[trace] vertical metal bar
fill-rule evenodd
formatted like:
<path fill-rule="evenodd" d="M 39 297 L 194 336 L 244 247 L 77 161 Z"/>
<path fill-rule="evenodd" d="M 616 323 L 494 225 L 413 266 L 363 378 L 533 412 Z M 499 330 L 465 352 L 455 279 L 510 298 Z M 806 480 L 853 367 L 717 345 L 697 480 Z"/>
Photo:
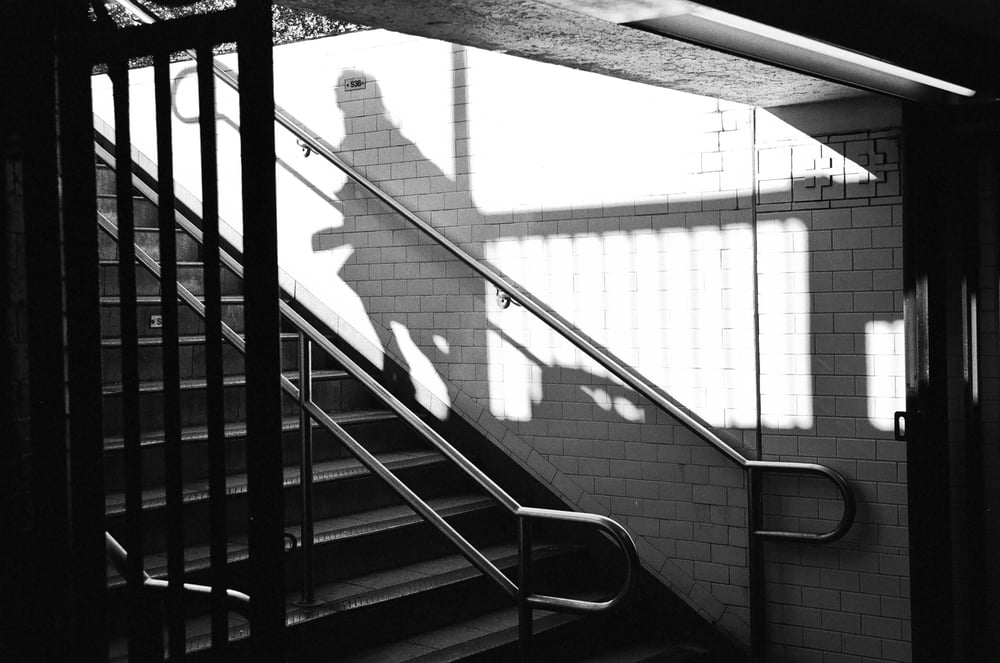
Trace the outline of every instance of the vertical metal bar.
<path fill-rule="evenodd" d="M 747 512 L 748 526 L 748 553 L 751 647 L 751 658 L 757 663 L 762 663 L 767 660 L 766 580 L 763 550 L 764 543 L 756 534 L 763 527 L 763 494 L 762 475 L 759 469 L 747 468 L 746 475 L 748 502 Z"/>
<path fill-rule="evenodd" d="M 533 634 L 532 609 L 526 600 L 531 594 L 532 571 L 531 567 L 532 549 L 532 539 L 531 522 L 529 518 L 520 516 L 518 522 L 519 568 L 518 595 L 518 626 L 519 648 L 522 662 L 527 663 L 533 660 Z"/>
<path fill-rule="evenodd" d="M 902 107 L 905 142 L 902 149 L 904 294 L 904 308 L 906 361 L 907 465 L 913 663 L 951 660 L 955 638 L 952 596 L 953 558 L 949 533 L 952 529 L 950 470 L 948 459 L 947 326 L 946 254 L 950 243 L 945 222 L 951 215 L 938 194 L 941 172 L 948 172 L 955 154 L 949 152 L 945 113 L 910 103 Z"/>
<path fill-rule="evenodd" d="M 755 661 L 764 661 L 766 654 L 766 595 L 765 568 L 763 558 L 763 543 L 755 534 L 763 526 L 763 491 L 758 470 L 747 469 L 745 473 L 747 496 L 748 564 L 749 585 L 748 589 L 751 637 L 751 655 Z M 757 204 L 760 190 L 757 144 L 758 108 L 753 108 L 751 116 L 752 142 L 751 154 L 753 179 L 752 229 L 754 330 L 755 376 L 756 444 L 756 460 L 763 460 L 763 432 L 761 384 L 759 259 Z"/>
<path fill-rule="evenodd" d="M 980 226 L 984 210 L 980 201 L 983 194 L 980 173 L 986 164 L 981 149 L 970 141 L 961 141 L 966 157 L 977 165 L 977 171 L 973 177 L 964 177 L 956 190 L 961 186 L 968 187 L 961 198 L 960 207 L 964 224 L 963 233 L 964 240 L 962 265 L 965 271 L 965 295 L 963 299 L 963 372 L 965 380 L 965 447 L 963 472 L 965 481 L 964 517 L 966 521 L 965 546 L 963 560 L 966 600 L 956 620 L 962 625 L 962 635 L 968 660 L 985 658 L 982 634 L 987 633 L 985 583 L 976 580 L 986 578 L 984 537 L 985 525 L 983 516 L 985 503 L 983 460 L 983 414 L 980 397 L 980 331 L 979 314 L 982 297 L 981 277 L 982 261 L 982 240 Z"/>
<path fill-rule="evenodd" d="M 19 76 L 22 70 L 31 74 L 21 77 L 19 93 L 26 106 L 9 105 L 13 131 L 23 130 L 21 144 L 13 147 L 11 181 L 4 181 L 6 197 L 17 197 L 19 184 L 23 198 L 23 219 L 12 209 L 9 230 L 13 233 L 18 220 L 23 226 L 26 276 L 25 311 L 27 315 L 27 388 L 31 469 L 31 517 L 26 523 L 26 531 L 33 531 L 33 546 L 25 552 L 27 566 L 38 585 L 32 588 L 29 577 L 19 586 L 52 600 L 30 602 L 34 614 L 10 615 L 14 622 L 4 619 L 10 638 L 24 637 L 25 660 L 68 660 L 72 630 L 64 627 L 70 623 L 70 539 L 68 507 L 63 347 L 63 303 L 59 215 L 58 143 L 54 116 L 56 109 L 53 25 L 55 21 L 54 2 L 39 2 L 29 11 L 26 3 L 14 4 L 13 11 L 20 10 L 23 16 L 5 16 L 3 29 L 14 25 L 18 31 L 19 66 L 8 68 L 4 75 Z M 16 625 L 27 626 L 50 619 L 65 626 L 53 633 L 18 632 Z M 15 176 L 18 157 L 24 158 L 21 182 Z M 3 254 L 4 268 L 8 268 L 7 254 Z M 2 574 L 14 576 L 7 568 Z"/>
<path fill-rule="evenodd" d="M 172 103 L 168 52 L 162 51 L 154 54 L 154 96 L 157 138 L 158 186 L 159 258 L 161 269 L 160 289 L 163 326 L 161 330 L 163 375 L 165 491 L 166 495 L 168 592 L 167 609 L 170 660 L 183 660 L 185 651 L 183 514 L 182 496 L 183 488 L 180 416 L 179 340 L 177 278 L 177 252 L 172 145 Z"/>
<path fill-rule="evenodd" d="M 752 178 L 752 203 L 750 207 L 751 218 L 752 260 L 753 326 L 755 379 L 756 442 L 755 456 L 758 461 L 763 459 L 762 391 L 760 305 L 759 248 L 757 203 L 760 190 L 757 143 L 758 110 L 755 106 L 751 112 L 751 124 L 752 146 L 750 153 Z"/>
<path fill-rule="evenodd" d="M 108 65 L 113 84 L 115 115 L 116 198 L 119 239 L 118 250 L 119 294 L 120 299 L 119 331 L 121 339 L 121 365 L 125 492 L 126 506 L 125 540 L 129 552 L 127 560 L 129 655 L 139 660 L 153 659 L 162 647 L 155 619 L 148 613 L 143 598 L 143 560 L 141 434 L 138 359 L 138 334 L 134 214 L 132 194 L 129 84 L 127 59 L 116 59 Z"/>
<path fill-rule="evenodd" d="M 280 344 L 279 295 L 277 260 L 273 85 L 270 2 L 263 0 L 236 0 L 241 30 L 238 41 L 243 205 L 247 405 L 247 447 L 251 592 L 251 636 L 254 660 L 268 663 L 284 659 L 283 514 L 283 464 L 281 444 Z"/>
<path fill-rule="evenodd" d="M 73 611 L 73 657 L 82 660 L 104 660 L 108 654 L 104 505 L 101 347 L 100 342 L 100 295 L 97 234 L 94 224 L 96 217 L 96 192 L 90 71 L 87 42 L 90 25 L 83 3 L 69 3 L 61 11 L 58 64 L 59 117 L 65 278 L 69 422 Z"/>
<path fill-rule="evenodd" d="M 302 589 L 299 604 L 305 606 L 315 605 L 314 588 L 314 564 L 313 551 L 314 537 L 313 514 L 313 448 L 312 421 L 304 405 L 312 401 L 312 351 L 311 342 L 303 330 L 299 331 L 299 355 L 298 359 L 299 373 L 300 437 L 301 442 L 300 469 L 301 499 L 301 526 L 300 537 L 302 572 Z"/>
<path fill-rule="evenodd" d="M 199 123 L 201 142 L 203 259 L 204 293 L 206 311 L 205 323 L 206 390 L 208 429 L 209 492 L 210 528 L 210 560 L 212 576 L 212 650 L 221 654 L 228 645 L 228 618 L 225 589 L 227 585 L 226 455 L 221 316 L 221 277 L 218 205 L 218 180 L 215 89 L 212 47 L 204 44 L 197 50 L 199 96 Z"/>

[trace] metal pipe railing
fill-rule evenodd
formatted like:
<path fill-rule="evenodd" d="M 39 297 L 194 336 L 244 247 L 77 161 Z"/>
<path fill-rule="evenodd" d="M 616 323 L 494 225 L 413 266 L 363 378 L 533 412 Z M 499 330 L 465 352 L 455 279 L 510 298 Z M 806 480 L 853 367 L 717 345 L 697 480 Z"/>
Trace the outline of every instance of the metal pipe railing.
<path fill-rule="evenodd" d="M 820 464 L 777 461 L 750 461 L 705 423 L 668 398 L 657 386 L 631 367 L 608 353 L 551 312 L 530 294 L 522 290 L 497 270 L 475 258 L 386 193 L 342 159 L 324 142 L 308 134 L 283 110 L 276 106 L 274 110 L 275 121 L 289 131 L 310 151 L 320 155 L 487 281 L 511 301 L 525 308 L 625 384 L 632 388 L 696 435 L 714 447 L 732 462 L 743 468 L 747 477 L 748 492 L 760 491 L 760 479 L 766 474 L 794 474 L 818 476 L 833 482 L 844 506 L 841 519 L 833 529 L 820 533 L 767 529 L 756 526 L 762 522 L 762 507 L 755 498 L 748 499 L 749 532 L 754 543 L 767 540 L 813 543 L 825 543 L 835 541 L 846 535 L 853 523 L 856 512 L 856 501 L 849 484 L 839 472 Z M 428 436 L 450 458 L 457 463 L 491 494 L 516 513 L 521 507 L 461 455 L 441 439 L 442 444 Z M 158 17 L 131 0 L 115 0 L 141 21 L 151 23 L 158 21 Z M 427 436 L 436 434 L 419 418 L 400 404 L 401 409 L 392 408 L 412 426 Z M 239 91 L 238 81 L 230 71 L 217 64 L 212 64 L 217 77 L 234 90 Z M 311 329 L 310 325 L 282 301 L 282 314 L 289 319 L 297 317 L 299 329 Z M 493 575 L 485 558 L 476 560 L 455 540 L 465 555 L 488 575 Z M 332 344 L 317 332 L 315 337 L 310 333 L 310 340 L 321 347 Z M 388 404 L 396 400 L 376 382 L 371 388 L 389 397 Z M 225 263 L 232 268 L 239 264 L 229 256 Z M 523 539 L 530 541 L 530 528 L 525 528 Z M 283 386 L 289 393 L 290 382 L 282 377 Z M 295 395 L 307 406 L 312 401 Z M 358 368 L 357 376 L 368 375 Z"/>
<path fill-rule="evenodd" d="M 128 553 L 112 535 L 106 531 L 105 536 L 106 557 L 121 577 L 127 577 L 127 567 Z M 249 616 L 250 597 L 245 593 L 226 588 L 225 592 L 231 608 L 236 612 L 246 617 Z M 170 581 L 154 578 L 143 570 L 143 587 L 161 592 L 170 588 Z M 212 592 L 212 586 L 189 583 L 183 583 L 182 587 L 185 592 L 209 596 Z"/>
<path fill-rule="evenodd" d="M 298 341 L 299 345 L 298 364 L 298 383 L 299 387 L 298 402 L 300 410 L 300 465 L 301 515 L 300 544 L 301 548 L 303 581 L 299 605 L 308 607 L 318 605 L 314 593 L 314 556 L 313 489 L 313 446 L 312 423 L 305 404 L 312 401 L 312 359 L 311 344 L 305 334 L 300 331 Z"/>
<path fill-rule="evenodd" d="M 535 607 L 572 612 L 598 612 L 614 608 L 625 600 L 637 583 L 639 562 L 634 543 L 626 530 L 613 520 L 600 515 L 524 507 L 519 503 L 371 376 L 282 300 L 279 305 L 280 313 L 300 330 L 300 339 L 315 345 L 328 354 L 372 392 L 519 520 L 541 519 L 585 524 L 605 531 L 622 550 L 625 558 L 625 576 L 619 591 L 610 599 L 602 601 L 587 601 L 535 594 L 514 584 L 484 555 L 407 486 L 304 393 L 312 390 L 296 386 L 284 375 L 280 376 L 282 389 L 302 406 L 309 417 L 337 438 L 366 468 L 385 482 L 419 515 L 451 541 L 465 558 L 508 594 L 528 604 L 521 611 Z M 205 306 L 190 290 L 178 283 L 178 297 L 199 316 L 205 317 Z M 141 247 L 135 246 L 136 258 L 156 279 L 161 277 L 160 266 Z M 245 354 L 245 341 L 230 327 L 222 322 L 222 335 L 240 352 Z M 111 221 L 99 212 L 98 221 L 102 229 L 117 240 L 117 230 Z M 136 175 L 134 183 L 139 190 L 156 203 L 156 194 Z M 242 274 L 242 268 L 226 251 L 221 251 L 222 263 L 234 266 L 237 274 Z M 311 511 L 312 491 L 303 491 L 303 512 Z M 97 154 L 114 168 L 114 162 L 103 148 L 96 146 Z M 183 229 L 194 225 L 177 212 L 178 225 Z M 312 602 L 312 587 L 303 587 L 303 602 Z M 530 560 L 530 551 L 519 547 L 519 559 Z M 310 467 L 303 467 L 302 482 L 313 474 Z M 311 380 L 311 375 L 300 364 L 300 374 Z M 311 583 L 311 570 L 304 577 Z M 301 430 L 311 429 L 311 422 Z"/>
<path fill-rule="evenodd" d="M 317 153 L 409 222 L 500 291 L 513 302 L 525 308 L 612 374 L 722 453 L 725 457 L 748 471 L 752 469 L 759 472 L 817 474 L 830 479 L 836 486 L 844 503 L 844 516 L 835 528 L 819 535 L 805 532 L 783 532 L 762 530 L 754 533 L 765 538 L 815 543 L 835 541 L 845 535 L 852 525 L 856 507 L 854 496 L 846 480 L 836 471 L 821 465 L 775 461 L 762 464 L 748 459 L 716 433 L 711 427 L 666 397 L 657 386 L 631 367 L 603 350 L 554 314 L 498 271 L 475 258 L 382 190 L 340 157 L 324 142 L 306 132 L 284 110 L 275 107 L 274 119 L 312 151 Z M 115 0 L 143 22 L 151 23 L 160 19 L 131 0 Z M 226 69 L 216 64 L 215 71 L 220 80 L 233 89 L 239 91 L 238 80 Z"/>

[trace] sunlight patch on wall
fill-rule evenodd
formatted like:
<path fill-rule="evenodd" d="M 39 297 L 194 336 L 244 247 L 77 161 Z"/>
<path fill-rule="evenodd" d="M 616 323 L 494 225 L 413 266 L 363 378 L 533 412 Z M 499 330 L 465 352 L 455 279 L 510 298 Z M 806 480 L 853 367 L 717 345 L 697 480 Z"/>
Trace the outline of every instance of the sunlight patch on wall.
<path fill-rule="evenodd" d="M 867 377 L 867 407 L 869 422 L 876 428 L 883 431 L 891 431 L 894 427 L 894 412 L 905 409 L 905 340 L 904 324 L 903 320 L 889 321 L 877 321 L 866 322 L 865 329 L 866 373 Z"/>
<path fill-rule="evenodd" d="M 809 317 L 811 312 L 809 274 L 808 234 L 806 224 L 797 218 L 758 219 L 758 262 L 761 387 L 761 420 L 766 428 L 781 430 L 811 427 L 813 422 L 813 387 Z"/>
<path fill-rule="evenodd" d="M 490 410 L 494 416 L 511 421 L 531 421 L 534 417 L 534 404 L 540 402 L 542 397 L 542 379 L 545 366 L 534 363 L 514 344 L 505 341 L 501 333 L 493 330 L 487 330 L 488 353 L 491 359 L 487 367 L 490 386 L 489 398 Z"/>
<path fill-rule="evenodd" d="M 753 341 L 752 262 L 737 258 L 752 247 L 750 223 L 719 224 L 717 214 L 715 223 L 692 228 L 676 227 L 647 231 L 505 238 L 486 245 L 487 258 L 588 336 L 717 427 L 752 427 L 756 422 Z M 487 298 L 487 315 L 495 340 L 489 350 L 491 409 L 496 416 L 523 420 L 552 414 L 555 402 L 582 413 L 581 402 L 628 422 L 649 421 L 649 405 L 600 366 L 520 308 L 501 309 Z M 531 396 L 530 408 L 525 408 L 525 398 Z"/>
<path fill-rule="evenodd" d="M 665 200 L 668 194 L 695 194 L 720 190 L 718 174 L 702 188 L 694 175 L 702 171 L 702 153 L 718 151 L 718 138 L 706 124 L 719 121 L 717 100 L 471 48 L 467 54 L 473 72 L 468 83 L 469 157 L 473 193 L 479 211 L 490 214 L 534 210 L 602 209 L 602 205 L 620 203 L 630 205 Z M 558 117 L 538 111 L 548 108 L 574 109 Z M 644 127 L 641 140 L 635 140 L 635 127 Z M 743 186 L 748 187 L 752 174 L 747 171 Z M 543 159 L 528 155 L 553 155 Z"/>
<path fill-rule="evenodd" d="M 435 416 L 442 420 L 447 418 L 451 403 L 446 386 L 431 361 L 415 343 L 408 329 L 400 323 L 394 320 L 389 323 L 396 343 L 408 367 L 410 376 L 412 377 L 416 400 Z"/>

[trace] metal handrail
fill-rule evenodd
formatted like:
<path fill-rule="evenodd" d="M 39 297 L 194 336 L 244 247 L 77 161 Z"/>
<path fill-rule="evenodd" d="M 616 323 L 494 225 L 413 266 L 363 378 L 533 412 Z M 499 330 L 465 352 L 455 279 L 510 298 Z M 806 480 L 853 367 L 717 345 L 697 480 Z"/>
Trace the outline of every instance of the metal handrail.
<path fill-rule="evenodd" d="M 106 556 L 121 577 L 128 577 L 127 570 L 127 561 L 128 553 L 112 535 L 106 531 L 105 538 Z M 249 617 L 250 601 L 250 596 L 240 591 L 226 588 L 226 597 L 232 609 L 245 617 Z M 169 581 L 151 577 L 147 572 L 143 570 L 143 586 L 148 589 L 160 591 L 169 589 Z M 211 586 L 189 583 L 183 583 L 183 590 L 189 593 L 205 595 L 211 595 L 213 590 Z"/>
<path fill-rule="evenodd" d="M 274 112 L 275 120 L 314 152 L 320 155 L 490 283 L 515 303 L 522 306 L 619 379 L 671 416 L 696 435 L 712 445 L 726 457 L 749 473 L 754 470 L 786 474 L 813 474 L 828 478 L 837 488 L 844 506 L 843 516 L 837 526 L 824 533 L 758 530 L 751 533 L 761 538 L 812 543 L 832 542 L 846 535 L 852 525 L 856 509 L 856 502 L 850 486 L 840 473 L 823 465 L 781 461 L 756 461 L 748 459 L 722 438 L 708 425 L 666 397 L 654 383 L 592 342 L 553 314 L 531 295 L 521 289 L 498 271 L 475 258 L 405 207 L 346 162 L 322 141 L 306 132 L 283 110 L 276 106 Z M 131 0 L 115 0 L 141 21 L 151 24 L 161 19 Z M 238 80 L 227 69 L 213 63 L 214 72 L 226 85 L 239 92 Z"/>
<path fill-rule="evenodd" d="M 824 533 L 796 532 L 777 530 L 754 530 L 753 535 L 760 539 L 783 541 L 796 541 L 810 543 L 830 543 L 840 538 L 850 529 L 856 514 L 856 502 L 848 482 L 839 472 L 821 464 L 779 461 L 746 460 L 744 466 L 747 471 L 759 470 L 765 472 L 788 474 L 818 475 L 827 479 L 834 484 L 840 495 L 844 508 L 841 518 L 836 527 Z"/>
<path fill-rule="evenodd" d="M 606 601 L 588 601 L 525 593 L 428 504 L 410 489 L 331 417 L 310 399 L 303 400 L 300 389 L 285 376 L 280 376 L 282 389 L 302 406 L 318 424 L 340 440 L 357 459 L 399 495 L 426 521 L 436 528 L 458 548 L 461 554 L 509 595 L 520 598 L 532 606 L 572 612 L 598 612 L 614 608 L 625 600 L 638 580 L 639 559 L 634 542 L 622 526 L 609 518 L 594 514 L 525 507 L 521 505 L 417 415 L 367 373 L 284 301 L 279 301 L 279 311 L 311 341 L 329 354 L 347 371 L 371 390 L 406 422 L 520 520 L 543 519 L 586 524 L 604 531 L 618 544 L 625 556 L 625 578 L 617 593 Z M 205 304 L 184 285 L 177 283 L 178 297 L 198 315 L 205 318 Z M 162 276 L 159 264 L 140 247 L 135 245 L 136 259 L 158 279 Z M 222 334 L 239 352 L 246 354 L 245 342 L 237 332 L 222 322 Z M 238 276 L 243 274 L 242 266 L 224 250 L 220 250 L 221 261 Z M 98 222 L 102 229 L 117 240 L 117 227 L 102 213 L 98 212 Z M 132 183 L 155 203 L 158 195 L 135 175 Z M 196 230 L 193 223 L 178 212 L 175 216 L 183 231 Z M 95 149 L 102 159 L 114 167 L 115 159 L 98 144 Z M 519 552 L 523 561 L 528 557 L 522 539 Z M 200 241 L 201 231 L 196 232 L 195 239 Z"/>

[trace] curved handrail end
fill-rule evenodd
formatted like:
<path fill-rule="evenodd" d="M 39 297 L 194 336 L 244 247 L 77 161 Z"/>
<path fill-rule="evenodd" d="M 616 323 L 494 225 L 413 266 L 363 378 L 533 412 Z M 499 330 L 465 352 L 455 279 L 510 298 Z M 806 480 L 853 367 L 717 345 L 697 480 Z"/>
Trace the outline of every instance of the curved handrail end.
<path fill-rule="evenodd" d="M 836 470 L 820 464 L 779 461 L 764 461 L 753 460 L 747 461 L 746 468 L 751 471 L 756 470 L 766 472 L 790 474 L 810 474 L 819 475 L 831 481 L 838 490 L 844 507 L 840 521 L 833 529 L 821 533 L 795 532 L 780 530 L 758 530 L 750 532 L 752 536 L 765 540 L 795 541 L 806 543 L 828 543 L 836 541 L 844 537 L 853 525 L 857 510 L 856 498 L 849 483 L 843 475 Z"/>
<path fill-rule="evenodd" d="M 584 613 L 600 612 L 615 608 L 628 599 L 638 582 L 640 561 L 634 541 L 628 531 L 618 522 L 608 517 L 596 514 L 529 507 L 519 507 L 514 513 L 518 517 L 581 523 L 596 527 L 608 533 L 625 555 L 625 576 L 618 592 L 606 601 L 591 601 L 533 594 L 526 597 L 525 601 L 533 607 L 560 610 L 569 612 Z"/>

